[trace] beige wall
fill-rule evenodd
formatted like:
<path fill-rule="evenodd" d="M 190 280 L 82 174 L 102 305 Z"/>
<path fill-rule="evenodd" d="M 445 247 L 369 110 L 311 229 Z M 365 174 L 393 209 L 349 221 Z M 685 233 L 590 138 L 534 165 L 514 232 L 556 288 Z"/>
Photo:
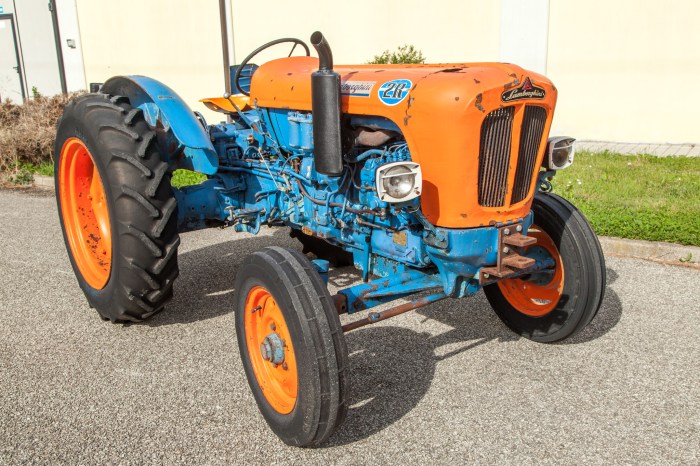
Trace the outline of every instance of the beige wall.
<path fill-rule="evenodd" d="M 700 67 L 700 2 L 693 0 L 646 1 L 624 0 L 609 1 L 605 0 L 552 0 L 550 4 L 550 18 L 547 74 L 559 88 L 559 100 L 554 128 L 579 138 L 621 142 L 700 143 L 700 93 L 696 90 Z"/>
<path fill-rule="evenodd" d="M 232 33 L 231 64 L 239 62 L 253 49 L 271 39 L 288 36 L 307 40 L 314 29 L 324 32 L 333 49 L 336 63 L 364 63 L 384 50 L 408 43 L 418 46 L 430 62 L 519 60 L 504 55 L 503 38 L 523 37 L 535 44 L 544 39 L 546 46 L 546 72 L 559 89 L 559 103 L 554 123 L 554 132 L 583 139 L 625 142 L 700 143 L 700 93 L 696 92 L 692 78 L 700 75 L 700 29 L 696 24 L 700 14 L 700 2 L 693 0 L 644 1 L 610 0 L 522 0 L 549 10 L 549 28 L 532 28 L 532 22 L 512 8 L 513 0 L 357 0 L 353 2 L 322 0 L 228 0 Z M 203 111 L 204 107 L 196 101 L 202 97 L 222 95 L 224 86 L 218 0 L 209 0 L 193 3 L 176 0 L 77 0 L 87 82 L 102 82 L 114 74 L 145 74 L 161 80 L 178 92 L 195 109 Z M 258 60 L 258 64 L 287 52 L 288 48 L 279 48 Z M 221 119 L 205 112 L 210 121 Z M 519 31 L 501 29 L 504 24 Z"/>
<path fill-rule="evenodd" d="M 239 62 L 252 50 L 267 41 L 281 37 L 297 37 L 307 42 L 311 34 L 316 30 L 323 32 L 332 48 L 335 62 L 339 64 L 365 63 L 386 49 L 394 50 L 398 45 L 411 44 L 420 49 L 430 62 L 497 60 L 499 51 L 499 25 L 500 1 L 466 0 L 357 0 L 352 1 L 304 0 L 289 1 L 283 0 L 232 0 L 235 57 Z"/>
<path fill-rule="evenodd" d="M 56 0 L 58 17 L 65 74 L 67 89 L 69 92 L 86 89 L 84 63 L 76 7 L 76 0 Z M 69 40 L 73 41 L 74 47 L 68 45 Z"/>
<path fill-rule="evenodd" d="M 195 110 L 202 111 L 211 122 L 219 121 L 222 115 L 207 111 L 198 100 L 203 97 L 220 96 L 224 91 L 224 79 L 218 2 L 214 0 L 191 2 L 167 0 L 76 0 L 87 82 L 103 82 L 114 75 L 133 74 L 145 75 L 160 80 L 177 92 Z"/>

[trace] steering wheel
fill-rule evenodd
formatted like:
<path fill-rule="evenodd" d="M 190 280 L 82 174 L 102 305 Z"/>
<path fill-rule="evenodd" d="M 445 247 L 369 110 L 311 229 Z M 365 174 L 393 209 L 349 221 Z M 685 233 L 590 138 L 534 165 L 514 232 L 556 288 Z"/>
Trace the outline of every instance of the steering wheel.
<path fill-rule="evenodd" d="M 288 56 L 291 56 L 297 46 L 300 45 L 305 49 L 306 56 L 310 56 L 310 50 L 306 43 L 299 39 L 295 38 L 281 38 L 269 42 L 259 47 L 253 51 L 239 64 L 234 76 L 234 82 L 233 84 L 234 88 L 240 90 L 240 92 L 248 96 L 250 95 L 250 93 L 242 89 L 239 85 L 241 74 L 246 65 L 258 54 L 269 47 L 282 43 L 290 42 L 294 44 Z"/>

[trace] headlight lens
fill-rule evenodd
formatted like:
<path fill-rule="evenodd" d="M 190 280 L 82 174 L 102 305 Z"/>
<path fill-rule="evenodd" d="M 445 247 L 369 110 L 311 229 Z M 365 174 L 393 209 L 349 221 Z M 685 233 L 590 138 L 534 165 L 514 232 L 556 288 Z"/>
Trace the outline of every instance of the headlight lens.
<path fill-rule="evenodd" d="M 420 166 L 412 162 L 395 162 L 381 166 L 377 169 L 376 180 L 377 192 L 381 200 L 387 202 L 404 202 L 415 198 L 420 195 L 422 187 L 422 180 Z"/>
<path fill-rule="evenodd" d="M 386 193 L 395 198 L 404 198 L 410 193 L 414 186 L 415 182 L 415 174 L 405 166 L 395 166 L 386 171 L 383 175 L 382 183 Z"/>
<path fill-rule="evenodd" d="M 570 137 L 557 137 L 548 139 L 547 152 L 547 159 L 545 163 L 546 168 L 552 170 L 558 170 L 566 168 L 572 164 L 574 159 L 575 149 L 574 147 L 575 139 Z"/>

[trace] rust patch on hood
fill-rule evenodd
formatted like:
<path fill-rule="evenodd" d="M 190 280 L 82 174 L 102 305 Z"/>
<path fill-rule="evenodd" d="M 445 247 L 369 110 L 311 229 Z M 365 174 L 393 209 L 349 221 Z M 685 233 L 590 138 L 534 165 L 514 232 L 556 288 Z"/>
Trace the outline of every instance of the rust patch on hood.
<path fill-rule="evenodd" d="M 475 107 L 481 111 L 481 112 L 485 112 L 485 108 L 482 105 L 483 96 L 481 93 L 476 96 L 475 105 Z"/>
<path fill-rule="evenodd" d="M 506 91 L 512 88 L 519 86 L 521 83 L 519 79 L 515 79 L 515 80 L 505 84 L 504 87 L 504 91 Z"/>

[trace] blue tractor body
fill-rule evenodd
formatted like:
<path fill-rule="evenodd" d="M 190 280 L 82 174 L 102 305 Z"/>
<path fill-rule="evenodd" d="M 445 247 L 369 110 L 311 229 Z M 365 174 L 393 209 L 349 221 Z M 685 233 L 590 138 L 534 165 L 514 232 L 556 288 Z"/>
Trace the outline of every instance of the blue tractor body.
<path fill-rule="evenodd" d="M 381 277 L 374 282 L 341 291 L 348 314 L 427 290 L 436 298 L 471 296 L 498 277 L 482 277 L 479 269 L 497 264 L 501 229 L 508 226 L 527 232 L 532 223 L 532 215 L 485 227 L 460 229 L 434 227 L 421 212 L 419 197 L 397 205 L 380 200 L 375 187 L 378 168 L 391 163 L 412 161 L 406 142 L 377 148 L 352 149 L 346 156 L 349 161 L 365 162 L 357 172 L 346 170 L 341 177 L 324 175 L 314 170 L 313 119 L 312 114 L 289 110 L 253 108 L 237 113 L 233 122 L 208 125 L 170 88 L 151 78 L 140 76 L 114 77 L 104 85 L 103 92 L 128 95 L 133 105 L 143 110 L 147 120 L 157 131 L 158 142 L 172 167 L 193 170 L 209 175 L 203 183 L 174 190 L 178 205 L 178 223 L 180 232 L 215 226 L 230 227 L 237 232 L 259 233 L 261 226 L 285 225 L 352 252 L 354 266 L 361 271 L 365 282 L 372 276 Z M 350 127 L 368 127 L 395 132 L 399 130 L 395 123 L 380 117 L 356 116 L 349 120 Z M 534 263 L 518 271 L 519 276 L 552 267 L 552 259 L 533 250 Z M 327 272 L 327 262 L 317 260 L 319 271 Z"/>

